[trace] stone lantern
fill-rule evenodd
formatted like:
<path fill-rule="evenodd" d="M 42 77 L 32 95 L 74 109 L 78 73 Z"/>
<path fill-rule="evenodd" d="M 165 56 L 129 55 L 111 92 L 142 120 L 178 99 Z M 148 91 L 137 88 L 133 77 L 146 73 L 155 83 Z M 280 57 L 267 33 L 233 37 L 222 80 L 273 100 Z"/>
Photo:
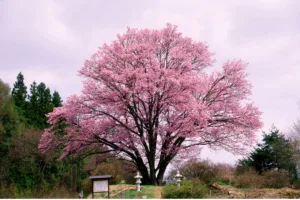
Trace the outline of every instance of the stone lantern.
<path fill-rule="evenodd" d="M 179 170 L 178 170 L 176 175 L 175 176 L 176 181 L 177 185 L 177 187 L 180 187 L 181 180 L 182 176 L 179 172 Z"/>
<path fill-rule="evenodd" d="M 138 171 L 136 176 L 134 177 L 136 180 L 137 187 L 137 191 L 140 191 L 140 187 L 141 181 L 142 176 L 140 175 L 139 171 Z"/>

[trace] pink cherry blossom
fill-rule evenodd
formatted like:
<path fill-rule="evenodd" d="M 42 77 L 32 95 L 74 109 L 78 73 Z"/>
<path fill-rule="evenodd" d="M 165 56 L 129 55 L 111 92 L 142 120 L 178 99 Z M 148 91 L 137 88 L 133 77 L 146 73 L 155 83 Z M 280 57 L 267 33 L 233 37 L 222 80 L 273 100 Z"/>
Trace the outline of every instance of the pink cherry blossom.
<path fill-rule="evenodd" d="M 142 174 L 144 183 L 153 184 L 161 184 L 166 168 L 174 157 L 181 154 L 188 155 L 188 151 L 195 151 L 206 145 L 216 148 L 223 148 L 234 153 L 240 153 L 245 149 L 245 145 L 249 145 L 255 140 L 255 134 L 262 126 L 260 119 L 261 113 L 250 100 L 251 90 L 251 85 L 247 79 L 246 63 L 240 60 L 227 61 L 223 66 L 223 70 L 209 73 L 205 69 L 214 63 L 213 53 L 209 52 L 208 47 L 205 43 L 194 41 L 190 38 L 184 37 L 177 31 L 177 27 L 169 24 L 161 30 L 152 30 L 146 29 L 140 30 L 128 28 L 126 33 L 118 36 L 110 45 L 105 44 L 87 61 L 79 72 L 84 79 L 84 87 L 80 96 L 72 95 L 61 108 L 56 108 L 53 112 L 48 114 L 50 128 L 45 130 L 39 147 L 44 153 L 62 146 L 64 152 L 61 158 L 71 155 L 78 155 L 89 150 L 99 150 L 99 153 L 114 152 L 124 159 L 132 160 Z M 66 126 L 62 135 L 58 125 L 63 121 Z"/>

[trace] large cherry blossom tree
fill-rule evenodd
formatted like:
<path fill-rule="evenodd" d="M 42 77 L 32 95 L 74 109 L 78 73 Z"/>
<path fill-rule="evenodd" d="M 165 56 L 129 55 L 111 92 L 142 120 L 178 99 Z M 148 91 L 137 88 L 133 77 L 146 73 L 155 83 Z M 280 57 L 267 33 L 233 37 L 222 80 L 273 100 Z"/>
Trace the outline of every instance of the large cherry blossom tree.
<path fill-rule="evenodd" d="M 254 140 L 256 131 L 262 126 L 260 119 L 261 112 L 248 100 L 251 93 L 251 85 L 247 79 L 246 63 L 240 60 L 226 61 L 222 67 L 222 71 L 209 72 L 206 68 L 213 64 L 212 54 L 205 43 L 194 41 L 178 32 L 176 26 L 168 25 L 161 30 L 152 30 L 146 29 L 140 30 L 128 28 L 126 33 L 118 36 L 110 45 L 105 44 L 87 61 L 79 72 L 84 79 L 82 94 L 69 97 L 63 107 L 56 108 L 53 112 L 48 114 L 50 128 L 46 129 L 40 142 L 40 150 L 45 153 L 53 149 L 63 148 L 62 158 L 71 155 L 75 156 L 84 153 L 105 153 L 112 152 L 120 158 L 129 160 L 134 163 L 143 176 L 143 183 L 150 184 L 161 184 L 167 167 L 175 156 L 184 154 L 188 156 L 192 152 L 196 152 L 204 145 L 225 149 L 235 153 L 239 153 Z"/>

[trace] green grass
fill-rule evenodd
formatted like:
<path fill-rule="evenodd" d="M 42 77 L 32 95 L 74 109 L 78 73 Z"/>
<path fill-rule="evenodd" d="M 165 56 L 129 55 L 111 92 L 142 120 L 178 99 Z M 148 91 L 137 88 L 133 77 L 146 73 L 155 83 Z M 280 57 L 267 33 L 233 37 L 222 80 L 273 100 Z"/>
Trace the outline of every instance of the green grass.
<path fill-rule="evenodd" d="M 142 199 L 145 195 L 147 199 L 148 198 L 154 198 L 153 189 L 154 191 L 154 186 L 150 185 L 144 185 L 142 186 L 141 187 L 141 191 L 139 192 L 135 190 L 132 189 L 128 190 L 125 191 L 116 196 L 112 197 L 114 199 L 123 199 L 127 198 L 132 199 Z"/>
<path fill-rule="evenodd" d="M 228 182 L 216 181 L 215 184 L 226 186 L 231 186 L 235 188 L 247 191 L 247 190 L 254 189 L 251 187 L 243 187 L 232 185 Z"/>
<path fill-rule="evenodd" d="M 215 184 L 222 185 L 232 185 L 228 182 L 216 181 Z"/>
<path fill-rule="evenodd" d="M 153 188 L 155 186 L 151 185 L 142 185 L 142 187 L 147 188 Z"/>

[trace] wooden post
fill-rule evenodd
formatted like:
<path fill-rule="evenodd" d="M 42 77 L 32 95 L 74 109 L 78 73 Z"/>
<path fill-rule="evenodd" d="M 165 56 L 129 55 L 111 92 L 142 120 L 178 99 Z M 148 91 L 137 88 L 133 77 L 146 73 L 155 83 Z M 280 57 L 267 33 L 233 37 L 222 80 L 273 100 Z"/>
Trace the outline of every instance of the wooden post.
<path fill-rule="evenodd" d="M 92 199 L 94 199 L 94 181 L 92 181 Z"/>
<path fill-rule="evenodd" d="M 109 178 L 108 180 L 108 199 L 110 199 L 110 195 L 109 184 Z"/>

